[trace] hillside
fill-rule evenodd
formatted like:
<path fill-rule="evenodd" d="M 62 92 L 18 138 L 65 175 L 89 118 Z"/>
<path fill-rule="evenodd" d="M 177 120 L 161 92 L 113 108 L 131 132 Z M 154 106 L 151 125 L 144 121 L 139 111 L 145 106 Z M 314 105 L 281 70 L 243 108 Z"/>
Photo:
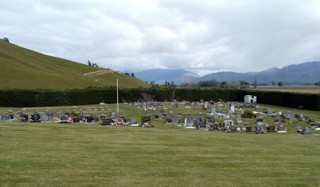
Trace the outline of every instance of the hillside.
<path fill-rule="evenodd" d="M 0 89 L 32 89 L 36 88 L 47 89 L 83 88 L 92 86 L 93 87 L 115 86 L 117 77 L 119 80 L 119 86 L 128 88 L 139 87 L 148 87 L 148 84 L 136 78 L 107 69 L 96 68 L 82 64 L 59 58 L 53 57 L 20 47 L 16 45 L 0 40 L 0 62 L 1 66 L 0 81 Z"/>

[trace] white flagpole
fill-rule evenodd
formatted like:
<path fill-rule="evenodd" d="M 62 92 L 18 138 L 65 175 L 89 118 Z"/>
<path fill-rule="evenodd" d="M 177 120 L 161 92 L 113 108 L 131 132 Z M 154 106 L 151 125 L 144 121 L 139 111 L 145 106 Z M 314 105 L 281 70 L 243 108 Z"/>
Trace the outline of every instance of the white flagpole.
<path fill-rule="evenodd" d="M 117 80 L 117 113 L 119 113 L 119 93 L 118 88 L 119 90 L 118 82 L 118 78 Z"/>

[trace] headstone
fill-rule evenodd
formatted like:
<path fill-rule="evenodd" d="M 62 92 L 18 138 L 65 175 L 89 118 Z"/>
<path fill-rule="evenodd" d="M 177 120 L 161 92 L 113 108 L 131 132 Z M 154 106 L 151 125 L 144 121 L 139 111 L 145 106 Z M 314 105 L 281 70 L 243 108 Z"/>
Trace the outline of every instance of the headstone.
<path fill-rule="evenodd" d="M 302 135 L 311 135 L 312 133 L 311 129 L 308 127 L 303 127 L 302 131 L 301 132 Z"/>
<path fill-rule="evenodd" d="M 132 118 L 130 121 L 131 124 L 137 124 L 137 120 Z"/>
<path fill-rule="evenodd" d="M 215 123 L 215 119 L 212 115 L 209 120 L 210 123 Z"/>
<path fill-rule="evenodd" d="M 172 115 L 174 115 L 172 110 L 171 112 L 170 110 L 169 115 L 169 117 L 173 118 L 174 116 Z"/>
<path fill-rule="evenodd" d="M 219 117 L 219 115 L 215 114 L 213 116 L 214 119 L 218 119 Z"/>
<path fill-rule="evenodd" d="M 213 123 L 211 127 L 213 131 L 218 131 L 219 129 L 218 125 L 219 124 L 215 123 L 214 124 Z"/>
<path fill-rule="evenodd" d="M 211 113 L 213 115 L 217 114 L 216 113 L 216 108 L 212 108 Z"/>
<path fill-rule="evenodd" d="M 263 132 L 262 129 L 262 125 L 263 124 L 259 123 L 256 125 L 256 129 L 255 133 L 257 134 L 261 134 Z"/>
<path fill-rule="evenodd" d="M 41 119 L 44 121 L 48 121 L 49 120 L 49 116 L 45 114 L 41 116 Z"/>
<path fill-rule="evenodd" d="M 173 119 L 171 117 L 167 117 L 166 119 L 166 123 L 172 123 L 173 121 Z"/>
<path fill-rule="evenodd" d="M 184 118 L 184 122 L 183 127 L 187 127 L 188 123 L 188 118 Z"/>
<path fill-rule="evenodd" d="M 251 126 L 247 126 L 246 128 L 246 132 L 252 132 L 252 127 Z"/>
<path fill-rule="evenodd" d="M 230 119 L 231 117 L 231 115 L 230 114 L 226 114 L 224 119 Z"/>
<path fill-rule="evenodd" d="M 208 103 L 206 101 L 204 104 L 204 109 L 208 109 Z"/>
<path fill-rule="evenodd" d="M 144 101 L 143 106 L 143 108 L 146 112 L 147 108 L 146 103 Z"/>
<path fill-rule="evenodd" d="M 267 128 L 267 132 L 276 132 L 275 126 L 268 126 Z"/>
<path fill-rule="evenodd" d="M 160 109 L 159 113 L 162 114 L 164 114 L 164 109 Z"/>
<path fill-rule="evenodd" d="M 278 133 L 280 131 L 285 131 L 285 128 L 283 123 L 281 123 L 277 129 Z"/>
<path fill-rule="evenodd" d="M 237 127 L 235 126 L 231 126 L 230 128 L 230 132 L 234 133 L 237 132 Z"/>
<path fill-rule="evenodd" d="M 185 127 L 188 128 L 194 128 L 194 123 L 192 122 L 188 122 L 187 126 Z"/>
<path fill-rule="evenodd" d="M 230 109 L 232 113 L 235 113 L 235 106 L 233 105 L 231 105 Z"/>

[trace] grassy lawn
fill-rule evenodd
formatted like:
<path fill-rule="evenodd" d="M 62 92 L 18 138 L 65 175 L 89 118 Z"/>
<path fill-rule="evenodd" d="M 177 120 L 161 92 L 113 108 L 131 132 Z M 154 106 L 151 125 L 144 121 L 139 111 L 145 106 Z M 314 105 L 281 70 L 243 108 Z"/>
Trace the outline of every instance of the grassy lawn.
<path fill-rule="evenodd" d="M 314 131 L 316 135 L 304 136 L 297 133 L 294 127 L 294 121 L 287 121 L 288 133 L 284 134 L 271 133 L 259 135 L 245 132 L 235 133 L 218 132 L 184 129 L 163 124 L 162 120 L 153 120 L 154 128 L 102 126 L 95 124 L 38 124 L 15 122 L 0 122 L 0 186 L 320 186 L 320 180 L 317 176 L 320 170 L 320 163 L 319 159 L 320 149 L 319 142 L 320 138 L 319 133 Z M 10 110 L 16 113 L 22 110 L 30 113 L 34 111 L 43 112 L 47 111 L 68 112 L 105 113 L 109 114 L 117 109 L 115 103 L 102 106 L 97 105 L 24 109 L 18 108 L 0 108 L 2 114 Z M 274 111 L 290 111 L 314 118 L 319 121 L 320 112 L 294 109 L 264 105 L 260 105 L 261 110 L 270 108 Z M 144 110 L 136 110 L 131 105 L 120 104 L 120 113 L 126 117 L 133 117 L 138 118 L 146 114 Z M 165 107 L 177 113 L 204 114 L 209 112 L 199 109 L 187 109 L 182 106 L 175 108 L 166 103 Z M 255 119 L 244 119 L 253 127 L 256 123 Z M 272 123 L 273 118 L 265 117 L 265 122 Z"/>
<path fill-rule="evenodd" d="M 297 134 L 271 134 L 258 135 L 251 133 L 244 133 L 232 134 L 220 132 L 213 132 L 182 129 L 160 128 L 108 127 L 97 125 L 86 125 L 34 124 L 0 123 L 0 185 L 5 186 L 143 186 L 320 186 L 320 180 L 317 176 L 320 170 L 319 152 L 320 154 L 319 136 L 304 136 Z"/>

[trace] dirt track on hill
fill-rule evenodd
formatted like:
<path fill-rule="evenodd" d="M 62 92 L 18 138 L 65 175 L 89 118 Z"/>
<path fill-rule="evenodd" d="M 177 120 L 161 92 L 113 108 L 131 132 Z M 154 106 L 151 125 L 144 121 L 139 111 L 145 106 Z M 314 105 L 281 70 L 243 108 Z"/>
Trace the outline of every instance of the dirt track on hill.
<path fill-rule="evenodd" d="M 86 73 L 84 73 L 83 76 L 87 76 L 91 77 L 105 74 L 114 73 L 112 70 L 101 70 L 92 72 Z"/>

